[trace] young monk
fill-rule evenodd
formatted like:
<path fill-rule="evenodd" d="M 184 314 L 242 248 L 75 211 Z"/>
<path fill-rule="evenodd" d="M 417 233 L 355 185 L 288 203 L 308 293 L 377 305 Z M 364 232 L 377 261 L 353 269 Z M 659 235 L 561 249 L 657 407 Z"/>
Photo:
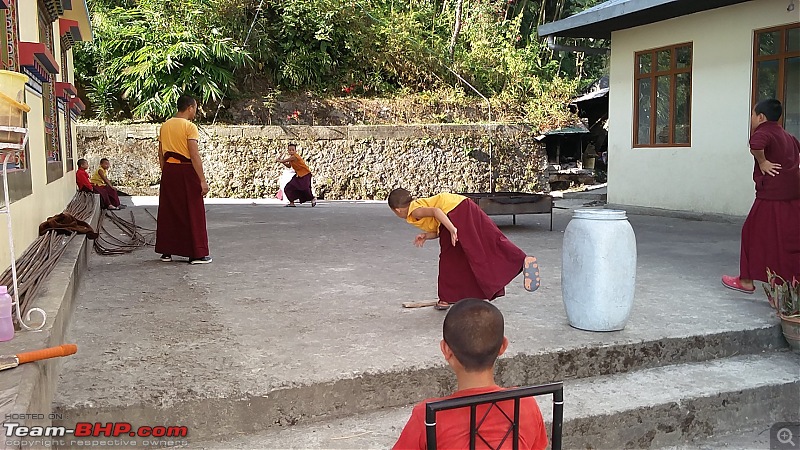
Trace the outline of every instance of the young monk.
<path fill-rule="evenodd" d="M 124 209 L 126 205 L 122 205 L 119 199 L 117 191 L 110 182 L 107 176 L 107 172 L 110 167 L 110 161 L 106 158 L 102 158 L 100 161 L 100 167 L 95 171 L 90 180 L 95 192 L 99 194 L 101 198 L 101 205 L 105 204 L 107 209 L 112 210 Z"/>
<path fill-rule="evenodd" d="M 740 270 L 738 276 L 722 275 L 722 282 L 725 287 L 750 294 L 755 291 L 754 280 L 766 282 L 768 268 L 786 280 L 796 277 L 800 278 L 800 143 L 797 138 L 785 131 L 778 122 L 783 112 L 781 103 L 775 99 L 767 99 L 756 104 L 751 114 L 751 126 L 750 151 L 754 158 L 753 178 L 755 182 L 756 197 L 742 229 L 741 237 Z"/>
<path fill-rule="evenodd" d="M 507 239 L 492 220 L 471 200 L 458 194 L 442 193 L 429 198 L 413 199 L 409 191 L 400 188 L 392 190 L 388 198 L 388 205 L 396 215 L 423 230 L 414 240 L 414 245 L 421 248 L 426 240 L 439 239 L 441 249 L 439 262 L 438 291 L 439 302 L 434 308 L 444 310 L 463 298 L 476 298 L 492 300 L 505 294 L 505 286 L 524 269 L 524 288 L 529 291 L 535 291 L 541 283 L 536 258 L 527 255 Z"/>
<path fill-rule="evenodd" d="M 286 198 L 289 202 L 285 207 L 295 207 L 295 201 L 299 201 L 301 204 L 310 200 L 312 207 L 316 206 L 316 198 L 312 192 L 312 175 L 307 165 L 301 156 L 297 153 L 295 144 L 291 143 L 287 145 L 287 157 L 276 159 L 276 162 L 281 163 L 287 168 L 291 167 L 296 173 L 285 187 L 283 192 Z"/>
<path fill-rule="evenodd" d="M 197 101 L 189 96 L 181 96 L 176 103 L 178 112 L 161 126 L 159 133 L 159 159 L 162 172 L 159 200 L 155 250 L 161 254 L 160 261 L 171 262 L 174 255 L 188 257 L 190 264 L 208 264 L 213 261 L 210 255 L 204 201 L 204 197 L 209 191 L 199 150 L 199 128 L 193 123 L 198 109 Z"/>
<path fill-rule="evenodd" d="M 90 180 L 87 170 L 89 166 L 88 161 L 82 158 L 77 161 L 78 169 L 76 172 L 76 183 L 79 191 L 86 192 L 94 192 L 93 186 Z"/>
<path fill-rule="evenodd" d="M 494 305 L 480 299 L 464 299 L 453 306 L 445 317 L 443 327 L 443 338 L 440 344 L 442 354 L 457 378 L 458 390 L 448 397 L 427 399 L 415 406 L 410 417 L 393 449 L 398 450 L 422 450 L 427 449 L 425 419 L 425 403 L 441 400 L 495 392 L 504 390 L 494 382 L 494 365 L 497 358 L 504 353 L 508 346 L 508 340 L 504 335 L 504 320 L 502 314 Z M 469 449 L 470 427 L 470 408 L 459 408 L 438 412 L 436 416 L 436 428 L 437 448 L 448 449 Z M 548 440 L 542 415 L 537 403 L 533 396 L 520 399 L 519 428 L 519 449 L 539 450 L 547 448 Z M 495 449 L 505 437 L 504 448 L 512 448 L 512 436 L 508 435 L 510 423 L 503 414 L 514 417 L 514 404 L 513 399 L 498 403 L 480 425 L 480 435 Z M 483 405 L 477 408 L 476 417 L 484 417 L 491 405 Z"/>

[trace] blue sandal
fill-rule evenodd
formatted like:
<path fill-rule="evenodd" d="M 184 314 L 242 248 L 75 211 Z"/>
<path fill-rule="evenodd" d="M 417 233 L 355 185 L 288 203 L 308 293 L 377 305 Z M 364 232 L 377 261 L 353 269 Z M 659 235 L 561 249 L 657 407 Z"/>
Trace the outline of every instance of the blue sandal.
<path fill-rule="evenodd" d="M 523 271 L 524 275 L 524 287 L 527 291 L 532 292 L 536 291 L 540 287 L 541 283 L 538 261 L 535 256 L 527 256 L 524 261 Z"/>

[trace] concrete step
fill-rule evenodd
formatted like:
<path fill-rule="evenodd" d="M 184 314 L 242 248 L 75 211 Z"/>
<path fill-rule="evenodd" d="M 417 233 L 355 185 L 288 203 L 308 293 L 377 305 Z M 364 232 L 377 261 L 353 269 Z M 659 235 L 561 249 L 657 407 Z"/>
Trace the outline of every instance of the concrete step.
<path fill-rule="evenodd" d="M 404 405 L 410 400 L 446 395 L 455 388 L 455 377 L 440 360 L 435 366 L 399 366 L 394 370 L 371 373 L 354 373 L 348 377 L 306 384 L 297 384 L 275 389 L 263 395 L 208 396 L 202 399 L 185 398 L 177 389 L 168 402 L 153 396 L 152 401 L 115 406 L 101 405 L 90 402 L 68 405 L 56 405 L 55 410 L 67 419 L 55 424 L 68 426 L 78 421 L 97 422 L 127 421 L 134 424 L 169 423 L 187 426 L 195 436 L 203 439 L 230 433 L 249 433 L 271 426 L 294 425 L 327 417 L 336 418 Z M 785 348 L 779 325 L 769 325 L 729 331 L 635 342 L 583 344 L 569 348 L 549 348 L 529 353 L 518 353 L 502 358 L 498 364 L 496 376 L 499 383 L 506 386 L 540 384 L 553 381 L 566 380 L 621 373 L 679 363 L 687 363 Z"/>
<path fill-rule="evenodd" d="M 800 356 L 787 352 L 770 352 L 759 354 L 732 357 L 696 363 L 688 363 L 569 381 L 565 382 L 565 399 L 564 448 L 690 448 L 699 442 L 707 442 L 711 445 L 724 445 L 724 439 L 716 438 L 732 432 L 731 442 L 746 442 L 750 435 L 739 438 L 740 430 L 749 430 L 761 426 L 761 431 L 775 422 L 800 421 Z M 293 426 L 270 427 L 266 422 L 262 432 L 222 438 L 215 440 L 190 440 L 191 448 L 223 449 L 240 448 L 328 448 L 333 449 L 388 448 L 393 444 L 410 414 L 411 405 Z M 550 398 L 539 398 L 542 411 L 548 423 L 552 413 Z"/>
<path fill-rule="evenodd" d="M 756 428 L 744 430 L 737 432 L 717 435 L 709 438 L 696 440 L 682 444 L 662 447 L 657 450 L 714 450 L 718 449 L 735 450 L 739 450 L 768 449 L 778 447 L 770 445 L 771 433 L 775 433 L 769 425 L 763 425 Z M 797 448 L 797 441 L 795 437 L 794 442 L 795 447 L 784 446 L 787 450 Z"/>

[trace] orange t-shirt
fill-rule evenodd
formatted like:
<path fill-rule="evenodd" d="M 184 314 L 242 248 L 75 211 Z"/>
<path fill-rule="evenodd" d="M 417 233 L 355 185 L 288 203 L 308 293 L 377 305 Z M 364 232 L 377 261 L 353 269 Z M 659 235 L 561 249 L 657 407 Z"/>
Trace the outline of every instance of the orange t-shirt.
<path fill-rule="evenodd" d="M 161 144 L 162 153 L 173 152 L 179 154 L 191 160 L 191 157 L 188 146 L 188 140 L 199 140 L 199 132 L 197 126 L 189 120 L 173 117 L 162 124 L 159 134 L 159 140 Z M 175 158 L 168 158 L 166 162 L 177 163 L 182 162 Z"/>
<path fill-rule="evenodd" d="M 311 173 L 307 165 L 303 159 L 299 154 L 295 154 L 294 157 L 295 159 L 290 162 L 292 168 L 295 172 L 297 177 L 302 177 L 310 173 Z"/>

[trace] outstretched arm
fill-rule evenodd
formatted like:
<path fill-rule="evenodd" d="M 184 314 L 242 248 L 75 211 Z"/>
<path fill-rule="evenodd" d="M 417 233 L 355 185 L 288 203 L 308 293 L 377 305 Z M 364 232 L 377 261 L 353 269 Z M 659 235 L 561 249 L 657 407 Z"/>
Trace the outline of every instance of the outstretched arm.
<path fill-rule="evenodd" d="M 276 159 L 276 162 L 281 163 L 289 167 L 291 162 L 296 160 L 296 157 L 294 156 L 289 156 L 289 157 L 281 159 L 282 158 Z"/>
<path fill-rule="evenodd" d="M 421 248 L 426 240 L 432 240 L 439 238 L 438 232 L 425 232 L 427 233 L 422 233 L 416 236 L 414 241 L 414 245 Z"/>
<path fill-rule="evenodd" d="M 451 234 L 451 243 L 455 246 L 458 240 L 457 235 L 457 229 L 446 215 L 440 208 L 428 207 L 422 207 L 414 210 L 410 215 L 416 219 L 419 219 L 425 217 L 433 217 L 449 230 Z"/>

